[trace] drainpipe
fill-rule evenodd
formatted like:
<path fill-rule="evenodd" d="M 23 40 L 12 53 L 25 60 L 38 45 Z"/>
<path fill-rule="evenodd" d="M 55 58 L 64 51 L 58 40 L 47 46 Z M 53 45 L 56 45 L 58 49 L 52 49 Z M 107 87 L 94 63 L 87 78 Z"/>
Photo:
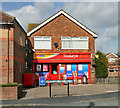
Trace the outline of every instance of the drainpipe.
<path fill-rule="evenodd" d="M 8 70 L 7 75 L 8 73 L 7 77 L 8 75 L 8 84 L 9 82 L 9 26 L 8 29 Z"/>

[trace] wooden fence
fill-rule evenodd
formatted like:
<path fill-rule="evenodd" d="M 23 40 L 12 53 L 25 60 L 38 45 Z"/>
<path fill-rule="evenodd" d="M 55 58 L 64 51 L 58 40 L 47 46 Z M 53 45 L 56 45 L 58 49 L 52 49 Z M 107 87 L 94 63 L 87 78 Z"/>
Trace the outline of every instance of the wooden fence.
<path fill-rule="evenodd" d="M 108 77 L 106 78 L 96 78 L 96 84 L 120 84 L 120 77 Z"/>

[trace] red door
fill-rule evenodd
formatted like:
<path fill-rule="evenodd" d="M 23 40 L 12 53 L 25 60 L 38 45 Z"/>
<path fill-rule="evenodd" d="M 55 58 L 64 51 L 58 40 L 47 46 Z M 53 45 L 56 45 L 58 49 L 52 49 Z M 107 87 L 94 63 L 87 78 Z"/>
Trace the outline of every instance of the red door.
<path fill-rule="evenodd" d="M 59 80 L 59 64 L 51 64 L 51 80 Z"/>

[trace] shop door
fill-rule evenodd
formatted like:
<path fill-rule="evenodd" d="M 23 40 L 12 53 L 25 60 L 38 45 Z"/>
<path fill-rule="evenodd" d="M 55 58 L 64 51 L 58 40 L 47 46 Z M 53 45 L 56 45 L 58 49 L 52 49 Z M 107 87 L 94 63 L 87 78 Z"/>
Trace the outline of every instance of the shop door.
<path fill-rule="evenodd" d="M 57 68 L 58 64 L 51 64 L 51 80 L 58 80 L 59 78 L 59 76 Z"/>

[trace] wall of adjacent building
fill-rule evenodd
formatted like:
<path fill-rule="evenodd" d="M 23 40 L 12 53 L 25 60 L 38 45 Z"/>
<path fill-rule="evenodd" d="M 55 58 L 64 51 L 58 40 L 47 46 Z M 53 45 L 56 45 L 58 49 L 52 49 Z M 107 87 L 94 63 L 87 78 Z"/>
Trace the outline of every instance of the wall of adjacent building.
<path fill-rule="evenodd" d="M 1 27 L 0 29 L 0 33 L 1 31 L 2 35 L 0 35 L 0 45 L 1 49 L 0 60 L 1 61 L 0 68 L 1 68 L 0 75 L 2 84 L 4 84 L 8 83 L 8 77 L 9 79 L 9 83 L 15 82 L 22 83 L 22 73 L 24 73 L 25 69 L 25 49 L 24 51 L 22 47 L 24 47 L 25 45 L 25 38 L 26 34 L 23 31 L 19 26 L 18 24 L 14 22 L 14 27 L 11 27 L 10 25 L 9 34 L 9 77 L 8 74 L 8 28 L 4 27 Z M 22 32 L 22 37 L 23 45 L 21 48 L 20 44 L 19 39 L 19 37 Z M 20 63 L 21 65 L 21 73 L 20 70 Z"/>

